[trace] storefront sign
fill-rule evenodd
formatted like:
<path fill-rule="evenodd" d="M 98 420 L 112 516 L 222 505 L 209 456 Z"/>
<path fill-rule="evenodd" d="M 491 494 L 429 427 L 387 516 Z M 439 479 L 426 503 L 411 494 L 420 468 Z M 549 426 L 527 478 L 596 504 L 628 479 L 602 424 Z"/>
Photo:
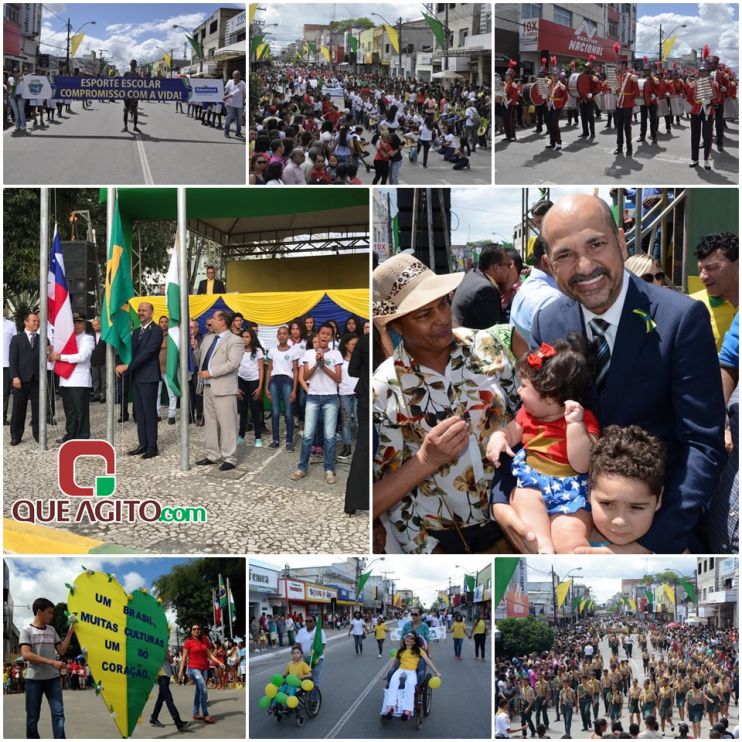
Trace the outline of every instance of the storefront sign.
<path fill-rule="evenodd" d="M 277 592 L 277 574 L 275 571 L 252 565 L 249 566 L 249 584 L 250 588 L 267 592 Z"/>
<path fill-rule="evenodd" d="M 278 592 L 289 600 L 304 601 L 305 599 L 305 586 L 303 582 L 289 579 L 281 579 L 279 582 L 279 587 Z"/>
<path fill-rule="evenodd" d="M 540 19 L 529 19 L 521 21 L 519 31 L 519 48 L 520 52 L 530 52 L 539 50 L 538 42 L 539 36 L 539 27 Z"/>
<path fill-rule="evenodd" d="M 318 585 L 306 584 L 306 599 L 308 602 L 321 603 L 330 603 L 332 599 L 337 598 L 337 590 Z"/>
<path fill-rule="evenodd" d="M 587 59 L 590 55 L 594 55 L 599 62 L 617 62 L 617 56 L 613 46 L 616 40 L 599 37 L 587 24 L 583 23 L 575 29 L 543 19 L 529 19 L 521 22 L 519 33 L 520 52 L 530 52 L 548 49 L 550 54 L 571 57 Z"/>

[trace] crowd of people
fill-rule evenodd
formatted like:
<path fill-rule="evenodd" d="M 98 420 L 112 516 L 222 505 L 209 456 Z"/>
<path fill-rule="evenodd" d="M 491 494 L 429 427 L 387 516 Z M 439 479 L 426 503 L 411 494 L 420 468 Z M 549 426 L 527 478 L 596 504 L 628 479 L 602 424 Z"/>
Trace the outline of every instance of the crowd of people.
<path fill-rule="evenodd" d="M 3 74 L 3 128 L 13 128 L 15 134 L 22 135 L 42 131 L 51 123 L 61 123 L 65 120 L 71 118 L 73 101 L 69 99 L 42 100 L 22 97 L 23 74 L 16 68 Z M 235 136 L 242 138 L 242 127 L 245 121 L 246 86 L 239 71 L 235 70 L 225 84 L 223 102 L 209 103 L 199 101 L 175 102 L 175 113 L 182 113 L 206 126 L 223 130 L 224 136 L 229 139 L 232 122 L 235 122 Z M 130 123 L 134 133 L 140 132 L 139 119 L 146 116 L 139 100 L 124 98 L 123 103 L 123 133 L 128 132 Z M 129 68 L 122 76 L 140 78 L 152 77 L 149 72 L 139 72 L 137 60 L 131 60 Z M 188 79 L 179 68 L 173 68 L 172 77 L 178 79 Z M 92 100 L 81 99 L 81 111 L 92 108 Z M 116 102 L 102 99 L 101 104 Z M 79 75 L 86 78 L 90 75 Z M 28 128 L 33 123 L 33 129 Z"/>
<path fill-rule="evenodd" d="M 739 691 L 738 630 L 734 628 L 721 629 L 707 625 L 669 624 L 649 615 L 638 614 L 613 620 L 597 617 L 590 617 L 556 629 L 554 645 L 548 650 L 510 658 L 496 657 L 497 738 L 520 734 L 546 738 L 551 718 L 562 721 L 568 738 L 579 714 L 582 732 L 593 731 L 591 738 L 656 738 L 673 735 L 677 738 L 724 738 L 739 735 L 728 728 L 729 709 L 732 702 L 737 706 Z"/>
<path fill-rule="evenodd" d="M 259 104 L 260 110 L 251 112 L 249 139 L 250 164 L 249 181 L 251 185 L 361 184 L 359 173 L 374 171 L 373 184 L 399 184 L 402 166 L 427 168 L 431 148 L 454 170 L 470 169 L 476 149 L 487 149 L 490 125 L 491 99 L 487 87 L 457 83 L 446 89 L 435 83 L 416 80 L 401 80 L 380 74 L 356 75 L 329 68 L 298 64 L 274 64 L 256 71 L 264 91 Z"/>
<path fill-rule="evenodd" d="M 738 236 L 730 233 L 708 233 L 694 248 L 703 290 L 690 297 L 675 289 L 651 255 L 628 255 L 625 239 L 606 202 L 594 196 L 573 195 L 535 205 L 533 217 L 540 230 L 526 281 L 520 278 L 513 253 L 494 244 L 481 250 L 478 267 L 464 274 L 437 275 L 411 255 L 403 253 L 386 260 L 374 270 L 375 369 L 373 378 L 375 551 L 419 553 L 506 550 L 547 553 L 672 553 L 685 551 L 737 552 L 738 534 L 733 498 L 738 474 L 736 431 L 738 364 Z"/>
<path fill-rule="evenodd" d="M 711 155 L 714 133 L 717 151 L 724 151 L 725 119 L 738 119 L 738 111 L 736 74 L 706 47 L 698 69 L 682 68 L 644 57 L 640 74 L 628 66 L 628 57 L 619 53 L 615 72 L 607 66 L 603 67 L 591 56 L 578 72 L 575 61 L 569 68 L 558 67 L 556 57 L 542 59 L 538 75 L 518 77 L 517 62 L 513 59 L 503 79 L 496 78 L 496 110 L 499 128 L 506 142 L 517 141 L 516 129 L 534 126 L 534 133 L 549 135 L 547 149 L 561 150 L 563 144 L 560 126 L 561 112 L 566 112 L 567 125 L 582 126 L 578 138 L 590 143 L 595 140 L 596 122 L 606 118 L 606 129 L 615 129 L 617 139 L 614 154 L 633 157 L 632 121 L 641 125 L 636 143 L 642 146 L 657 145 L 660 134 L 665 138 L 682 135 L 681 129 L 690 124 L 690 167 L 699 166 L 699 147 L 703 148 L 703 167 L 711 170 Z"/>

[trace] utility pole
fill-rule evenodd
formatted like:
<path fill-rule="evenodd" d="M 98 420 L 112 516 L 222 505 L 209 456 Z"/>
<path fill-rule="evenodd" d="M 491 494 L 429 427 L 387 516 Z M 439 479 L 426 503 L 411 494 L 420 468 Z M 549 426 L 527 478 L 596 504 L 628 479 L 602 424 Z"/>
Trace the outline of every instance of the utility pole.
<path fill-rule="evenodd" d="M 448 3 L 444 3 L 444 9 L 445 13 L 444 20 L 444 43 L 442 63 L 442 68 L 445 72 L 448 68 L 447 60 L 448 38 L 448 12 L 449 10 Z"/>
<path fill-rule="evenodd" d="M 70 50 L 71 28 L 71 18 L 68 18 L 67 27 L 66 55 L 66 69 L 65 74 L 70 75 Z"/>
<path fill-rule="evenodd" d="M 551 566 L 552 596 L 553 600 L 553 610 L 554 628 L 556 629 L 558 625 L 557 606 L 556 583 L 556 573 L 555 575 L 553 564 Z"/>
<path fill-rule="evenodd" d="M 659 54 L 658 59 L 661 63 L 662 59 L 663 53 L 663 48 L 662 43 L 663 37 L 662 24 L 660 24 L 659 29 Z"/>
<path fill-rule="evenodd" d="M 405 79 L 404 78 L 404 73 L 402 65 L 402 19 L 400 16 L 398 19 L 398 37 L 399 51 L 398 55 L 399 61 L 399 75 L 401 80 Z"/>
<path fill-rule="evenodd" d="M 429 268 L 435 272 L 435 250 L 434 229 L 432 192 L 432 188 L 426 188 L 427 225 L 428 236 L 429 260 Z"/>

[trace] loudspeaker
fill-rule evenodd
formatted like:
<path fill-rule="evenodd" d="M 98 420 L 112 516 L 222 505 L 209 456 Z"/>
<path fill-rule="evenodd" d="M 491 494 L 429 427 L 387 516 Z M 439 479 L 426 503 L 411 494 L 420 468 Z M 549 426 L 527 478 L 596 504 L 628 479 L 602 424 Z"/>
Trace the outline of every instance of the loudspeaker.
<path fill-rule="evenodd" d="M 62 241 L 61 244 L 72 312 L 81 314 L 89 321 L 93 319 L 96 314 L 97 298 L 96 292 L 97 280 L 97 269 L 95 257 L 95 244 L 85 241 Z"/>

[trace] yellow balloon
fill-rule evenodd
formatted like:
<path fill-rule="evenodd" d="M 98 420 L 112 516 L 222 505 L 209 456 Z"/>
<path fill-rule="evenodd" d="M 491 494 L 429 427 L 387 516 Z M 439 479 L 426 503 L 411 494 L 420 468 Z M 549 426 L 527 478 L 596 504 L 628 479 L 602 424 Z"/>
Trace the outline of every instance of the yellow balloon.
<path fill-rule="evenodd" d="M 288 708 L 295 708 L 297 707 L 299 703 L 299 699 L 295 696 L 289 696 L 286 701 L 286 704 Z"/>
<path fill-rule="evenodd" d="M 430 688 L 435 689 L 440 687 L 441 685 L 441 679 L 438 677 L 433 677 L 429 680 L 428 684 Z"/>
<path fill-rule="evenodd" d="M 309 679 L 306 679 L 302 681 L 301 686 L 302 689 L 307 692 L 311 691 L 314 687 L 314 685 L 313 681 Z"/>
<path fill-rule="evenodd" d="M 278 688 L 271 683 L 270 683 L 265 686 L 264 690 L 266 696 L 271 699 L 275 698 L 275 697 L 278 692 Z"/>

